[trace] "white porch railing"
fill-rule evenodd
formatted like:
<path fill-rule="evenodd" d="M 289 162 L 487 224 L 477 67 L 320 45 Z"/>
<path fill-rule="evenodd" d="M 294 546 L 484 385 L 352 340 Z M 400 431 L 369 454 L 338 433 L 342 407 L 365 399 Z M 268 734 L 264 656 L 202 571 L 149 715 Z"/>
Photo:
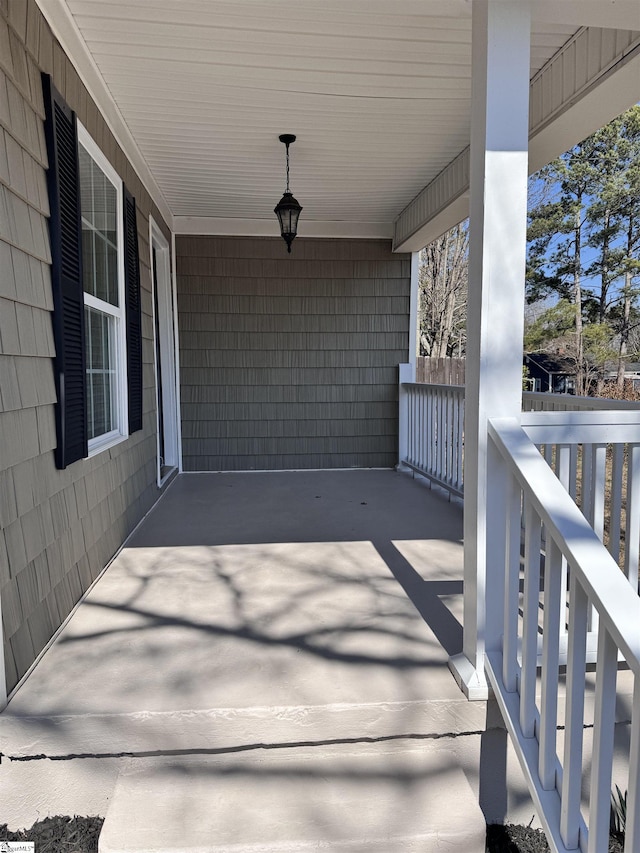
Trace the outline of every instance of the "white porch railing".
<path fill-rule="evenodd" d="M 401 463 L 447 489 L 451 493 L 462 497 L 463 490 L 464 386 L 439 385 L 403 382 L 401 386 L 401 421 L 400 428 L 403 433 L 405 451 L 401 456 Z"/>
<path fill-rule="evenodd" d="M 589 433 L 594 440 L 583 445 L 572 438 L 561 447 L 538 429 L 533 439 L 600 538 L 629 577 L 637 577 L 640 569 L 640 461 L 637 448 L 630 451 L 612 439 L 610 430 L 600 436 L 601 443 L 597 445 L 594 432 Z M 456 386 L 401 382 L 400 389 L 401 463 L 458 496 L 463 496 L 464 428 L 464 386 Z M 524 423 L 541 427 L 548 419 L 533 412 L 603 411 L 614 412 L 635 412 L 635 417 L 640 416 L 639 403 L 563 395 L 524 392 L 523 400 Z M 605 417 L 603 422 L 613 426 L 616 417 Z"/>
<path fill-rule="evenodd" d="M 495 421 L 490 424 L 488 506 L 485 642 L 487 675 L 497 698 L 554 853 L 579 849 L 585 853 L 607 851 L 613 758 L 617 673 L 621 660 L 633 679 L 633 712 L 627 782 L 628 802 L 625 853 L 640 853 L 640 597 L 637 590 L 640 565 L 640 413 L 638 404 L 561 395 L 524 393 L 522 421 Z M 464 388 L 401 382 L 401 462 L 458 494 L 462 494 Z M 587 663 L 596 663 L 593 753 L 589 785 L 585 785 L 583 762 Z M 558 704 L 565 698 L 564 747 L 558 748 Z M 581 809 L 581 791 L 590 787 L 588 827 Z M 558 678 L 561 666 L 566 666 L 566 695 L 559 697 Z"/>
<path fill-rule="evenodd" d="M 640 411 L 617 411 L 545 412 L 525 413 L 522 417 L 522 424 L 528 436 L 536 445 L 566 490 L 579 507 L 588 522 L 637 591 L 640 566 L 640 442 Z"/>
<path fill-rule="evenodd" d="M 602 475 L 602 452 L 605 443 L 625 444 L 634 458 L 639 450 L 637 415 L 618 412 L 615 426 L 611 426 L 611 413 L 573 413 L 535 417 L 524 428 L 514 419 L 495 420 L 489 426 L 490 475 L 488 501 L 493 510 L 488 535 L 486 618 L 486 670 L 522 765 L 553 851 L 581 850 L 585 853 L 601 853 L 608 849 L 609 818 L 613 757 L 618 656 L 625 660 L 634 678 L 625 853 L 640 850 L 640 598 L 637 594 L 637 574 L 630 584 L 596 533 L 540 453 L 537 444 L 559 447 L 560 466 L 570 466 L 566 449 L 577 443 L 595 447 Z M 596 680 L 588 829 L 582 814 L 584 705 L 590 609 L 597 613 Z M 561 657 L 566 660 L 566 718 L 562 756 L 558 757 L 557 732 L 559 691 L 558 676 Z M 565 651 L 560 641 L 566 630 L 569 636 Z M 541 696 L 536 697 L 540 664 Z M 524 555 L 521 561 L 522 525 L 524 529 Z"/>

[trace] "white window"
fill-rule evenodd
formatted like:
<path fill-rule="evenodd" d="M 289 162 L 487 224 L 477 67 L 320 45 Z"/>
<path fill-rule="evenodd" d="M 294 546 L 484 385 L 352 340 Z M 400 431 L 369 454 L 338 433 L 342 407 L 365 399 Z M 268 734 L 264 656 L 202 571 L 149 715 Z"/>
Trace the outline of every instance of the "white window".
<path fill-rule="evenodd" d="M 85 322 L 86 396 L 86 414 L 88 430 L 88 447 L 90 456 L 116 443 L 128 434 L 126 356 L 126 335 L 124 271 L 123 185 L 119 177 L 83 127 L 78 123 L 79 172 L 80 178 L 83 278 Z"/>

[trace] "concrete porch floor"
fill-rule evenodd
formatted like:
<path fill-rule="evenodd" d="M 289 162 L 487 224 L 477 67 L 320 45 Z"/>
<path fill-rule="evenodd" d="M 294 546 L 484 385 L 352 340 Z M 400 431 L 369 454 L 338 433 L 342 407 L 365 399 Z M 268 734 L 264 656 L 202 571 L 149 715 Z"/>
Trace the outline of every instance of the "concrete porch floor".
<path fill-rule="evenodd" d="M 373 470 L 275 473 L 188 474 L 178 477 L 84 600 L 0 717 L 2 820 L 21 827 L 48 813 L 104 813 L 118 774 L 126 767 L 149 768 L 159 759 L 241 754 L 254 750 L 385 742 L 448 739 L 476 795 L 480 786 L 479 760 L 486 723 L 486 703 L 467 703 L 448 670 L 447 658 L 462 648 L 462 511 L 410 475 Z M 522 782 L 511 794 L 521 798 L 530 819 L 532 813 Z"/>

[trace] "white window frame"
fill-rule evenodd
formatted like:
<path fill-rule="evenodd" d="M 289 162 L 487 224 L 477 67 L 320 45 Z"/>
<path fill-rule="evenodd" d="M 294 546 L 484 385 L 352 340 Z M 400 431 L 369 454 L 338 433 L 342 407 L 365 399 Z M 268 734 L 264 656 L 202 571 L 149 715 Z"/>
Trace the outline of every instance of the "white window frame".
<path fill-rule="evenodd" d="M 116 427 L 111 431 L 88 440 L 88 459 L 93 456 L 119 443 L 128 437 L 128 397 L 127 374 L 126 323 L 124 212 L 124 196 L 123 183 L 120 177 L 82 124 L 77 122 L 77 143 L 83 147 L 113 185 L 116 191 L 117 211 L 116 210 L 117 243 L 118 306 L 115 306 L 84 291 L 84 305 L 114 318 L 116 322 L 115 343 L 116 393 L 115 397 L 116 411 Z M 88 419 L 88 412 L 85 408 L 85 419 Z"/>

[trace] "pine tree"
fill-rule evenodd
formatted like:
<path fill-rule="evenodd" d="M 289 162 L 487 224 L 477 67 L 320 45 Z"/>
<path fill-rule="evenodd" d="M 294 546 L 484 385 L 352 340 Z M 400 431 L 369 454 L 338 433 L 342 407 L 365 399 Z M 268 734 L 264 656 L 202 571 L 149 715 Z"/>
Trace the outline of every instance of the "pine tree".
<path fill-rule="evenodd" d="M 618 383 L 622 385 L 630 331 L 633 325 L 638 291 L 640 240 L 640 106 L 636 106 L 585 140 L 540 172 L 536 178 L 540 200 L 530 209 L 527 293 L 529 302 L 553 296 L 566 305 L 561 314 L 566 321 L 568 306 L 572 306 L 572 350 L 576 361 L 578 394 L 587 392 L 589 368 L 595 360 L 593 345 L 585 354 L 585 323 L 591 341 L 598 341 L 598 354 L 611 349 L 607 339 L 618 333 Z M 585 269 L 583 258 L 587 255 L 592 259 Z M 600 331 L 590 330 L 591 324 L 600 325 Z"/>

